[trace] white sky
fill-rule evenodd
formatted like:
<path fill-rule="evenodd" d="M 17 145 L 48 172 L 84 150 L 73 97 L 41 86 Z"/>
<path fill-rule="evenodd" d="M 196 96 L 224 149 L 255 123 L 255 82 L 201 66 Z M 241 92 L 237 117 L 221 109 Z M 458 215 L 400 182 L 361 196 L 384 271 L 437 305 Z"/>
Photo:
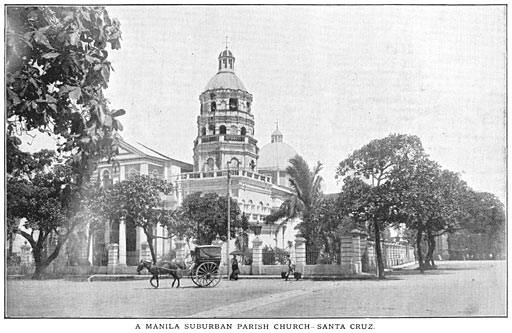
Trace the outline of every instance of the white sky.
<path fill-rule="evenodd" d="M 150 146 L 176 159 L 192 162 L 193 141 L 197 135 L 198 97 L 217 69 L 217 56 L 225 47 L 225 35 L 236 58 L 235 71 L 254 98 L 255 132 L 260 148 L 269 142 L 277 118 L 285 140 L 312 165 L 320 160 L 324 165 L 323 175 L 328 193 L 340 191 L 333 176 L 339 162 L 371 140 L 384 137 L 393 132 L 419 135 L 428 154 L 445 168 L 459 173 L 476 190 L 495 193 L 505 202 L 506 184 L 505 59 L 505 6 L 262 6 L 117 6 L 108 8 L 111 17 L 120 19 L 123 38 L 121 50 L 109 52 L 115 70 L 106 93 L 114 108 L 124 108 L 128 112 L 121 119 L 125 129 L 122 135 Z"/>

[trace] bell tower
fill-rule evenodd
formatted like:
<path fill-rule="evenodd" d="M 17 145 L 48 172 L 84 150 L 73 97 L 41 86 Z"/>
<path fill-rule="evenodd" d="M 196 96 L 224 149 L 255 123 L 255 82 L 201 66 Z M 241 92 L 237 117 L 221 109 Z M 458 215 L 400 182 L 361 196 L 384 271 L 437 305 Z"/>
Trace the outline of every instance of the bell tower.
<path fill-rule="evenodd" d="M 201 172 L 228 169 L 228 164 L 231 170 L 241 169 L 257 171 L 258 152 L 257 141 L 254 137 L 254 116 L 251 112 L 253 97 L 247 90 L 242 82 L 237 76 L 234 69 L 235 58 L 231 51 L 227 47 L 218 55 L 218 72 L 212 77 L 199 97 L 200 103 L 200 113 L 197 119 L 198 130 L 197 137 L 194 141 L 194 172 Z"/>

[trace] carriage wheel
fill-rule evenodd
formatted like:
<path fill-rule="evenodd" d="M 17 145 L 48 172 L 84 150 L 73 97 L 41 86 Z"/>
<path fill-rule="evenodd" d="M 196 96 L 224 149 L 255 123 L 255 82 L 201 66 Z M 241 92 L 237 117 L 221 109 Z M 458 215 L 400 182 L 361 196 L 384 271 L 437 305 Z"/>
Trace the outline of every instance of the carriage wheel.
<path fill-rule="evenodd" d="M 197 276 L 193 271 L 192 273 L 190 273 L 191 278 L 193 282 L 196 286 L 201 286 L 198 281 Z"/>
<path fill-rule="evenodd" d="M 196 271 L 195 278 L 197 282 L 193 280 L 198 286 L 203 287 L 214 287 L 220 282 L 221 276 L 218 265 L 212 262 L 205 262 L 198 267 Z"/>

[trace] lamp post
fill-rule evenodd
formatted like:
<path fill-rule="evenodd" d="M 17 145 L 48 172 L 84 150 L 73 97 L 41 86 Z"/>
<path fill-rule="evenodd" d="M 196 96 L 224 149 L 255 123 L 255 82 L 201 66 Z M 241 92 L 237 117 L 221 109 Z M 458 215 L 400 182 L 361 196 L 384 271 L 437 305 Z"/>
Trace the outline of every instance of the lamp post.
<path fill-rule="evenodd" d="M 228 278 L 230 274 L 230 262 L 229 258 L 230 246 L 230 161 L 228 161 L 227 164 L 227 205 L 228 209 L 227 224 L 227 248 L 226 257 L 227 273 Z"/>

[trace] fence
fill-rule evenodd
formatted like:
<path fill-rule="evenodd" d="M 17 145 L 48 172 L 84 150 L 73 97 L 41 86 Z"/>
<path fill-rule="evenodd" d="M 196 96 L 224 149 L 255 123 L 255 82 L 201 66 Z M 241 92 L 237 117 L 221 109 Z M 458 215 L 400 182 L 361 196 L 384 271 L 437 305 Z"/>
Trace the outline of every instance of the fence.
<path fill-rule="evenodd" d="M 316 251 L 306 251 L 306 264 L 308 265 L 329 264 L 339 264 L 340 262 L 340 255 L 338 254 L 332 254 L 324 253 Z"/>
<path fill-rule="evenodd" d="M 266 252 L 262 253 L 262 257 L 263 265 L 279 265 L 286 264 L 286 261 L 288 253 L 284 252 L 277 252 L 271 251 L 273 252 Z"/>

